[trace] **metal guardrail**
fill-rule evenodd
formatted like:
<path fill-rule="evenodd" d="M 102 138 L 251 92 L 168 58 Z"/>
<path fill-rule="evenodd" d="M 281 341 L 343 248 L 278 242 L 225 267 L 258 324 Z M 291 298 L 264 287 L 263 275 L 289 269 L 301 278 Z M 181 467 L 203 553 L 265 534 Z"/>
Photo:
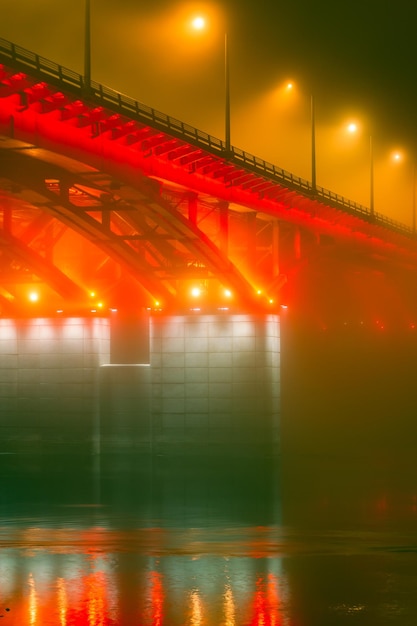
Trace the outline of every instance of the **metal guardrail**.
<path fill-rule="evenodd" d="M 83 76 L 0 37 L 0 62 L 12 61 L 14 66 L 22 71 L 29 70 L 40 78 L 60 88 L 68 90 L 114 111 L 139 121 L 148 123 L 155 127 L 184 140 L 211 153 L 268 179 L 274 181 L 311 198 L 322 200 L 332 207 L 348 213 L 368 222 L 394 231 L 411 238 L 417 238 L 412 228 L 398 221 L 389 218 L 377 212 L 371 213 L 368 208 L 322 187 L 313 188 L 310 182 L 258 157 L 232 146 L 228 154 L 223 141 L 139 102 L 110 88 L 93 81 L 86 87 Z"/>

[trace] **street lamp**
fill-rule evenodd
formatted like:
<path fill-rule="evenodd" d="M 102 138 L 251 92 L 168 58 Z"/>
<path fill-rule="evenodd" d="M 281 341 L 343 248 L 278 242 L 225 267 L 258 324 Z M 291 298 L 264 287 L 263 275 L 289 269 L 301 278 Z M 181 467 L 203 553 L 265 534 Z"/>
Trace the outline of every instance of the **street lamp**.
<path fill-rule="evenodd" d="M 315 120 L 315 101 L 313 93 L 311 96 L 311 168 L 312 190 L 314 194 L 316 191 L 316 155 Z"/>
<path fill-rule="evenodd" d="M 311 185 L 313 193 L 315 193 L 317 188 L 316 181 L 316 131 L 315 108 L 315 99 L 313 94 L 311 94 L 310 99 L 310 125 L 311 147 Z M 294 86 L 293 82 L 289 82 L 286 86 L 286 90 L 292 90 Z"/>
<path fill-rule="evenodd" d="M 415 236 L 416 232 L 416 168 L 415 161 L 413 161 L 412 172 L 412 186 L 413 184 L 412 193 L 412 225 L 413 233 Z"/>
<path fill-rule="evenodd" d="M 90 6 L 90 0 L 85 0 L 85 37 L 84 60 L 84 85 L 88 90 L 91 85 L 91 32 L 90 13 L 91 15 Z"/>
<path fill-rule="evenodd" d="M 373 139 L 371 134 L 369 140 L 369 156 L 370 178 L 370 193 L 369 204 L 370 212 L 371 216 L 374 216 L 374 160 Z M 358 131 L 358 127 L 356 123 L 352 122 L 348 124 L 347 129 L 349 133 L 355 133 Z"/>
<path fill-rule="evenodd" d="M 224 69 L 225 91 L 225 148 L 226 154 L 229 154 L 231 149 L 230 113 L 230 88 L 229 65 L 229 55 L 228 36 L 226 31 L 224 37 Z M 206 24 L 205 18 L 201 16 L 197 16 L 192 21 L 193 28 L 197 30 L 202 30 L 205 28 Z"/>
<path fill-rule="evenodd" d="M 224 39 L 224 54 L 225 76 L 225 145 L 226 153 L 229 154 L 231 149 L 230 136 L 230 91 L 229 68 L 229 60 L 228 43 L 228 39 L 227 32 L 225 32 Z"/>
<path fill-rule="evenodd" d="M 416 233 L 416 164 L 414 159 L 412 159 L 411 169 L 412 191 L 412 231 L 415 236 Z M 400 162 L 407 158 L 401 151 L 393 152 L 392 159 L 396 162 Z"/>

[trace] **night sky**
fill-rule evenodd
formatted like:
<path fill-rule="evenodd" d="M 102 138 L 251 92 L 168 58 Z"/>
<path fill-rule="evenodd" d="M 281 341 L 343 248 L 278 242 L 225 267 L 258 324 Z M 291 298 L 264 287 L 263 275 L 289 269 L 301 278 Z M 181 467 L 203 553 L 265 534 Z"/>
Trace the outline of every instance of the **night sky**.
<path fill-rule="evenodd" d="M 317 184 L 369 206 L 369 138 L 372 134 L 375 174 L 375 210 L 411 225 L 412 205 L 412 163 L 417 154 L 415 111 L 417 103 L 417 39 L 415 32 L 417 10 L 409 0 L 400 0 L 390 6 L 375 0 L 340 2 L 295 0 L 291 2 L 234 0 L 221 3 L 156 0 L 91 0 L 92 40 L 92 78 L 163 112 L 220 138 L 224 138 L 224 32 L 228 33 L 230 68 L 231 111 L 231 143 L 305 178 L 310 179 L 310 96 L 314 93 L 316 108 Z M 2 0 L 0 36 L 61 64 L 82 73 L 84 53 L 84 0 Z M 188 25 L 196 14 L 206 15 L 208 22 L 204 32 L 192 32 Z M 362 132 L 354 138 L 346 138 L 346 123 L 353 119 L 360 121 Z M 388 157 L 393 149 L 402 149 L 404 160 L 394 165 Z M 290 99 L 282 88 L 289 79 L 296 84 Z"/>

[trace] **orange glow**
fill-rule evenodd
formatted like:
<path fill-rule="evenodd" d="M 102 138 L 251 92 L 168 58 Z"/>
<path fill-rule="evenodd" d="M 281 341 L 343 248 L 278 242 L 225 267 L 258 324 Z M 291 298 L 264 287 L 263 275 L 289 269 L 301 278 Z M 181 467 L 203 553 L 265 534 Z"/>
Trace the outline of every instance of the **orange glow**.
<path fill-rule="evenodd" d="M 190 613 L 191 611 L 190 620 L 190 626 L 201 626 L 203 623 L 203 607 L 200 596 L 198 590 L 193 590 L 190 595 Z"/>
<path fill-rule="evenodd" d="M 87 164 L 92 158 L 95 163 L 99 142 L 91 138 L 90 127 L 84 125 L 79 127 L 73 124 L 73 120 L 62 119 L 58 116 L 51 115 L 47 124 L 40 123 L 38 128 L 37 122 L 41 122 L 42 118 L 34 107 L 29 107 L 29 109 L 19 112 L 15 119 L 15 123 L 22 128 L 19 129 L 30 135 L 40 133 L 43 140 L 47 139 L 50 143 L 52 149 L 56 150 L 57 154 L 66 152 L 71 153 L 74 149 L 78 153 L 82 153 Z M 190 175 L 189 166 L 182 168 L 172 164 L 170 160 L 165 158 L 145 158 L 144 153 L 138 141 L 134 150 L 123 142 L 116 142 L 107 138 L 106 133 L 102 133 L 100 140 L 101 149 L 105 146 L 106 153 L 108 156 L 108 164 L 109 172 L 116 171 L 120 167 L 123 169 L 126 165 L 127 171 L 131 168 L 143 167 L 144 175 L 149 177 L 156 177 L 161 180 L 165 180 L 186 187 L 190 184 Z M 214 178 L 209 174 L 206 175 L 202 173 L 197 177 L 192 176 L 193 184 L 198 188 L 198 192 L 210 196 L 211 200 L 218 198 L 225 200 L 229 200 L 233 198 L 237 205 L 248 206 L 262 213 L 266 209 L 272 213 L 276 211 L 278 216 L 282 217 L 282 213 L 284 205 L 267 198 L 260 194 L 259 196 L 250 193 L 248 189 L 238 184 L 233 186 L 233 190 L 230 190 L 228 185 L 222 182 L 222 177 Z M 286 141 L 280 133 L 280 129 L 277 125 L 277 128 L 273 127 L 270 134 L 280 139 L 278 142 L 271 141 L 271 145 L 276 145 L 285 146 L 285 149 L 295 150 L 297 161 L 297 170 L 293 170 L 295 174 L 299 173 L 300 153 L 305 152 L 305 157 L 307 176 L 309 176 L 309 165 L 310 157 L 308 148 L 309 142 L 309 136 L 304 125 L 303 135 L 299 142 L 297 134 L 294 134 L 290 141 Z M 56 252 L 60 253 L 59 254 L 62 267 L 69 267 L 71 271 L 71 278 L 77 283 L 81 282 L 80 275 L 77 276 L 76 266 L 79 264 L 87 267 L 90 256 L 95 259 L 89 251 L 88 258 L 84 257 L 84 246 L 83 249 L 83 254 L 78 254 L 78 247 L 67 245 L 67 250 L 60 249 L 57 242 L 57 247 L 54 251 L 54 262 Z M 359 228 L 355 220 L 351 215 L 340 213 L 340 220 L 333 220 L 332 217 L 326 222 L 326 229 L 337 236 L 345 236 L 342 232 L 345 229 L 351 227 L 351 233 L 349 234 L 345 231 L 347 238 L 354 239 L 352 234 L 355 230 L 355 239 Z M 286 106 L 290 113 L 296 110 L 297 95 L 299 90 L 296 82 L 286 81 L 285 86 L 282 84 L 280 88 L 280 96 L 287 102 Z M 293 207 L 286 207 L 286 217 L 288 214 L 289 222 L 292 219 L 300 222 L 304 221 L 306 228 L 314 231 L 315 226 L 308 210 L 305 213 Z M 5 102 L 2 101 L 1 112 L 1 120 L 3 125 L 9 123 L 10 115 L 14 115 L 16 111 L 15 99 L 4 98 Z M 307 97 L 302 97 L 296 121 L 298 126 L 309 123 L 309 107 L 307 106 Z M 369 169 L 368 150 L 363 150 L 364 155 L 363 158 L 364 163 L 363 170 L 367 173 L 364 177 L 364 188 L 366 184 L 366 187 L 363 198 L 357 199 L 365 204 L 369 201 L 368 190 L 369 180 L 368 173 Z M 382 203 L 377 195 L 382 193 L 387 190 L 380 191 L 381 185 L 381 177 L 377 168 L 380 164 L 375 161 L 376 174 L 375 179 L 376 204 L 378 212 L 384 210 L 380 208 Z M 277 124 L 278 122 L 287 124 L 288 120 L 287 113 L 281 116 L 279 109 L 280 105 L 275 102 L 271 103 L 270 112 Z M 102 277 L 95 276 L 88 281 L 87 285 L 95 284 L 99 293 L 104 291 L 103 285 L 109 285 L 109 277 L 106 275 Z M 184 8 L 176 10 L 175 17 L 179 17 L 183 18 L 181 25 L 183 28 L 186 22 L 189 30 L 192 16 L 187 6 L 186 12 Z M 353 168 L 342 168 L 338 164 L 337 169 L 343 172 L 343 179 L 348 179 Z M 168 35 L 180 39 L 180 26 L 176 29 L 172 28 L 172 34 Z M 402 203 L 396 200 L 395 205 L 397 211 L 404 210 L 405 203 Z M 349 126 L 350 132 L 354 132 L 358 127 L 357 122 L 351 122 Z M 230 239 L 233 244 L 234 242 L 232 238 L 234 235 L 233 229 L 238 229 L 231 222 L 230 233 Z M 248 280 L 250 280 L 246 275 L 251 273 L 251 268 L 243 267 L 242 272 Z M 319 148 L 319 158 L 322 159 L 323 143 L 320 136 Z M 43 302 L 47 301 L 47 295 L 42 287 L 41 298 Z M 80 111 L 88 112 L 88 106 L 80 103 Z M 258 274 L 257 279 L 265 284 L 270 284 L 267 282 L 268 276 L 264 276 L 263 281 Z M 404 186 L 397 185 L 395 189 L 396 195 Z M 208 16 L 210 28 L 213 21 L 213 15 Z M 227 251 L 231 255 L 234 253 L 232 244 Z M 27 295 L 23 291 L 22 300 L 27 302 Z M 221 19 L 215 23 L 216 28 L 220 28 Z M 378 245 L 380 245 L 384 235 L 382 234 L 378 240 Z M 91 290 L 90 297 L 95 297 L 96 292 Z M 246 126 L 253 136 L 252 131 L 246 120 Z M 276 159 L 277 155 L 273 155 L 273 162 L 280 163 Z M 310 200 L 305 199 L 306 206 L 310 206 Z M 64 257 L 69 251 L 71 255 L 69 259 Z M 51 310 L 56 311 L 57 304 L 54 304 Z M 237 259 L 236 266 L 240 267 L 239 261 L 242 259 Z M 401 240 L 397 248 L 401 252 Z M 306 150 L 301 152 L 301 146 L 305 146 Z M 397 168 L 397 175 L 400 176 L 400 168 Z M 346 123 L 343 131 L 346 137 Z M 343 194 L 349 197 L 349 190 Z M 188 43 L 187 54 L 189 54 L 190 46 Z M 56 181 L 50 180 L 50 184 L 54 183 L 56 186 Z M 82 281 L 87 280 L 87 277 L 82 276 Z M 195 39 L 192 45 L 197 48 Z M 93 300 L 90 304 L 90 306 L 97 303 Z M 236 283 L 230 282 L 234 289 Z M 169 44 L 160 48 L 169 48 Z M 90 111 L 87 115 L 92 115 L 94 111 Z M 373 241 L 369 240 L 370 245 L 374 245 Z M 409 253 L 404 249 L 404 256 Z M 98 304 L 97 307 L 102 309 L 102 305 Z M 269 103 L 265 96 L 265 104 Z M 116 227 L 112 220 L 112 228 Z M 73 110 L 69 107 L 68 114 Z M 330 208 L 328 213 L 333 214 Z M 368 229 L 368 224 L 366 225 L 366 233 Z M 325 182 L 320 180 L 320 185 Z M 222 48 L 216 45 L 216 49 Z M 160 294 L 165 297 L 158 288 Z M 68 310 L 65 302 L 65 310 Z M 276 90 L 274 96 L 278 95 Z M 89 292 L 88 287 L 85 294 Z M 201 40 L 206 39 L 205 35 Z M 361 115 L 358 119 L 363 119 Z M 255 280 L 255 276 L 250 278 Z M 230 215 L 234 214 L 231 210 Z M 155 45 L 156 50 L 159 47 Z M 248 265 L 248 259 L 245 259 Z M 133 127 L 129 124 L 130 129 Z M 318 219 L 316 223 L 320 223 Z M 272 300 L 269 304 L 273 304 Z M 346 122 L 347 118 L 343 119 Z M 411 205 L 411 198 L 409 202 Z M 57 220 L 59 223 L 59 216 Z"/>
<path fill-rule="evenodd" d="M 201 289 L 198 287 L 193 287 L 191 290 L 191 295 L 196 298 L 200 297 L 201 295 Z"/>
<path fill-rule="evenodd" d="M 33 291 L 31 292 L 30 292 L 28 297 L 31 302 L 35 302 L 39 301 L 39 296 L 38 292 Z"/>
<path fill-rule="evenodd" d="M 88 624 L 95 625 L 99 625 L 104 624 L 107 613 L 106 606 L 106 597 L 107 585 L 103 572 L 97 572 L 92 574 L 86 578 L 87 598 Z"/>
<path fill-rule="evenodd" d="M 66 586 L 65 580 L 62 578 L 58 578 L 57 582 L 58 598 L 58 607 L 60 622 L 60 626 L 67 626 L 67 620 L 68 602 Z"/>
<path fill-rule="evenodd" d="M 152 626 L 162 626 L 164 613 L 163 611 L 164 595 L 162 580 L 161 574 L 155 571 L 150 572 L 151 580 L 151 622 Z"/>
<path fill-rule="evenodd" d="M 31 572 L 29 575 L 28 583 L 30 591 L 29 594 L 29 604 L 28 608 L 29 614 L 29 622 L 30 626 L 35 626 L 37 619 L 37 612 L 38 608 L 37 597 L 35 587 L 35 581 Z"/>
<path fill-rule="evenodd" d="M 192 21 L 192 27 L 197 30 L 201 30 L 205 28 L 206 24 L 206 20 L 201 16 L 196 16 Z"/>
<path fill-rule="evenodd" d="M 265 626 L 269 625 L 273 626 L 281 623 L 279 616 L 279 597 L 277 587 L 277 579 L 272 575 L 268 575 L 267 583 L 262 577 L 259 577 L 256 583 L 256 590 L 253 607 L 254 611 L 253 618 L 250 622 L 251 626 Z"/>
<path fill-rule="evenodd" d="M 224 622 L 225 626 L 235 626 L 235 607 L 232 589 L 229 584 L 227 584 L 225 590 L 223 597 L 224 601 L 224 614 L 225 620 Z"/>

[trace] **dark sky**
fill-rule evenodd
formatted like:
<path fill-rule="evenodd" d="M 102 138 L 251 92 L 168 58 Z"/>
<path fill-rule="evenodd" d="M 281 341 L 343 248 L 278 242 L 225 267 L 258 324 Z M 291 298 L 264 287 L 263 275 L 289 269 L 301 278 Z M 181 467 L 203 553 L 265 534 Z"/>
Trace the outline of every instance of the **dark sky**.
<path fill-rule="evenodd" d="M 315 94 L 317 135 L 317 183 L 364 204 L 369 205 L 369 135 L 373 139 L 375 163 L 375 209 L 403 222 L 410 223 L 412 206 L 412 161 L 417 152 L 416 120 L 417 88 L 415 65 L 417 61 L 417 9 L 411 0 L 400 0 L 389 4 L 374 0 L 328 1 L 228 0 L 222 3 L 157 0 L 91 0 L 92 22 L 92 77 L 161 111 L 219 137 L 224 135 L 224 32 L 228 33 L 233 144 L 306 178 L 310 178 L 310 94 Z M 84 0 L 2 0 L 0 36 L 82 73 L 84 33 Z M 356 147 L 345 146 L 341 130 L 351 117 L 362 121 L 362 136 L 356 138 Z M 197 34 L 186 29 L 191 17 L 199 13 L 209 17 L 206 32 Z M 288 78 L 296 82 L 298 98 L 290 104 L 282 100 L 281 87 Z M 388 151 L 400 147 L 407 157 L 398 169 L 388 166 Z"/>

